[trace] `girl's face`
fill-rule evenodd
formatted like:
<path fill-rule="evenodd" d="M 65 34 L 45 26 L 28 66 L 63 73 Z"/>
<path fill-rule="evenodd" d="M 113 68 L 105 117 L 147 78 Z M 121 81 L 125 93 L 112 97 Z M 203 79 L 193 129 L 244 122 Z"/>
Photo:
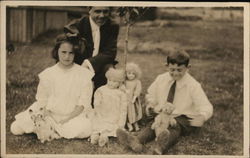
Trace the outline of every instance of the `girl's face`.
<path fill-rule="evenodd" d="M 134 72 L 130 71 L 127 71 L 126 73 L 128 80 L 132 80 L 135 79 L 136 76 Z"/>
<path fill-rule="evenodd" d="M 109 88 L 115 89 L 119 87 L 120 83 L 120 82 L 112 80 L 113 79 L 108 79 L 107 84 Z"/>
<path fill-rule="evenodd" d="M 73 45 L 67 42 L 63 43 L 62 43 L 59 48 L 58 51 L 59 64 L 63 67 L 66 68 L 70 68 L 73 64 L 75 54 L 73 52 Z"/>

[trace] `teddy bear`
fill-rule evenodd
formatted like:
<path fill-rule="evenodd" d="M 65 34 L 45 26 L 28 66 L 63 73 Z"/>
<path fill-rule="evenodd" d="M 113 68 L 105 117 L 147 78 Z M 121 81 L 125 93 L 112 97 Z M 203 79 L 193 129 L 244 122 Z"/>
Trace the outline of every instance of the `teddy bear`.
<path fill-rule="evenodd" d="M 154 110 L 159 112 L 159 113 L 155 118 L 153 123 L 151 127 L 155 132 L 156 137 L 155 140 L 157 141 L 158 138 L 161 133 L 165 131 L 165 133 L 166 131 L 169 135 L 170 133 L 168 129 L 169 126 L 174 126 L 176 123 L 176 121 L 172 115 L 171 117 L 171 115 L 175 108 L 173 104 L 169 103 L 166 104 L 161 106 L 156 107 L 156 110 Z"/>

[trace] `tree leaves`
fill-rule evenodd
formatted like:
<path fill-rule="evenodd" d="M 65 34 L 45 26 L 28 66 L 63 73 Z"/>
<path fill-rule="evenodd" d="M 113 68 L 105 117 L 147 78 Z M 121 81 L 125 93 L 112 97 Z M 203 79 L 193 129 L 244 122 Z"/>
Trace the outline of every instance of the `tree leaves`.
<path fill-rule="evenodd" d="M 118 16 L 124 19 L 124 23 L 127 24 L 132 24 L 144 14 L 148 8 L 149 7 L 119 7 L 117 10 Z"/>

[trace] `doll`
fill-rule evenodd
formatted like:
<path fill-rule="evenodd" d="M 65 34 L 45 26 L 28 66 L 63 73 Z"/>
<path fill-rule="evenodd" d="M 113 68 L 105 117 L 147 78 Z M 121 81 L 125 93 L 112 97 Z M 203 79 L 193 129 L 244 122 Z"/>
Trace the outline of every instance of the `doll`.
<path fill-rule="evenodd" d="M 33 121 L 34 125 L 34 133 L 36 133 L 39 140 L 43 143 L 46 141 L 51 141 L 51 140 L 60 138 L 59 134 L 56 132 L 52 124 L 53 124 L 54 119 L 53 121 L 50 117 L 45 117 L 45 111 L 43 107 L 38 108 L 40 109 L 29 109 L 29 113 L 32 121 Z"/>
<path fill-rule="evenodd" d="M 155 130 L 155 134 L 156 136 L 155 140 L 157 141 L 158 136 L 164 131 L 166 131 L 169 135 L 169 131 L 168 129 L 169 125 L 174 126 L 176 123 L 176 121 L 172 115 L 171 117 L 171 115 L 175 108 L 173 104 L 169 103 L 165 104 L 167 105 L 161 106 L 156 108 L 156 111 L 159 111 L 159 113 L 155 118 L 153 123 L 151 127 L 151 129 Z"/>
<path fill-rule="evenodd" d="M 123 70 L 116 69 L 112 68 L 110 68 L 106 73 L 105 75 L 107 79 L 107 84 L 98 88 L 95 93 L 94 96 L 94 103 L 95 119 L 93 123 L 94 129 L 92 134 L 91 135 L 90 140 L 92 144 L 99 144 L 99 146 L 103 146 L 108 143 L 108 137 L 112 136 L 116 138 L 116 130 L 119 128 L 124 128 L 126 121 L 127 110 L 127 106 L 126 93 L 122 90 L 120 88 L 122 85 L 125 79 L 125 74 Z"/>
<path fill-rule="evenodd" d="M 139 66 L 134 63 L 128 63 L 126 66 L 126 77 L 125 86 L 127 90 L 128 103 L 127 126 L 129 131 L 134 131 L 132 130 L 138 131 L 139 129 L 138 122 L 142 117 L 142 108 L 139 96 L 140 96 L 141 90 L 142 89 L 141 82 L 139 79 L 141 76 L 141 71 L 139 67 Z"/>

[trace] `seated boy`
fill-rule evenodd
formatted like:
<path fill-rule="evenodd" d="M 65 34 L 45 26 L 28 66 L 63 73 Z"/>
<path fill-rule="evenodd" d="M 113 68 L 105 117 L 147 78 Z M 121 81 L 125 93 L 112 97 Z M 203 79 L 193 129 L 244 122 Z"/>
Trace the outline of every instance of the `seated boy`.
<path fill-rule="evenodd" d="M 118 141 L 122 144 L 130 148 L 136 152 L 141 152 L 143 149 L 143 144 L 155 139 L 155 132 L 151 128 L 152 123 L 155 116 L 159 111 L 159 107 L 167 103 L 171 103 L 176 107 L 172 114 L 175 118 L 177 123 L 169 128 L 170 133 L 162 132 L 159 136 L 156 142 L 156 145 L 154 149 L 154 154 L 163 154 L 168 150 L 170 146 L 176 143 L 178 139 L 181 135 L 187 135 L 196 130 L 204 124 L 212 115 L 213 111 L 213 107 L 209 101 L 200 84 L 187 72 L 190 67 L 189 62 L 190 56 L 184 51 L 178 50 L 169 54 L 166 65 L 168 71 L 158 76 L 148 89 L 146 97 L 147 104 L 146 109 L 146 113 L 149 118 L 149 122 L 143 130 L 139 132 L 137 136 L 134 136 L 121 129 L 118 129 L 117 132 Z"/>

